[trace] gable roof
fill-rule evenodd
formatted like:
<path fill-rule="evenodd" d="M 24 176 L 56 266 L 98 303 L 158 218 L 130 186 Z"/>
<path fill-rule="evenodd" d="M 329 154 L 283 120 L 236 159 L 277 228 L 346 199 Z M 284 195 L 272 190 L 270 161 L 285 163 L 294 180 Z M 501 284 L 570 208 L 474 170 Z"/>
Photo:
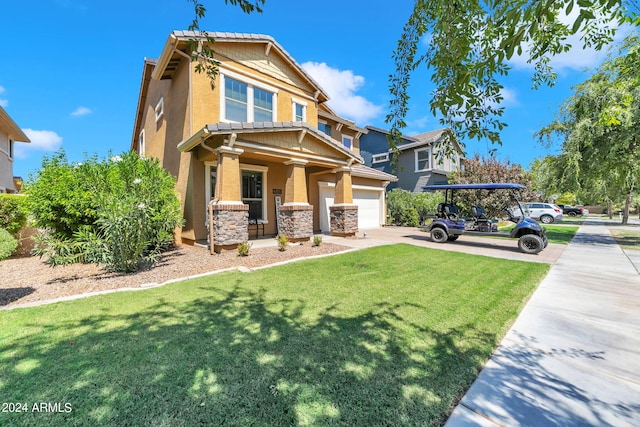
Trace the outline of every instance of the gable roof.
<path fill-rule="evenodd" d="M 305 122 L 232 122 L 230 123 L 222 122 L 214 124 L 208 124 L 189 138 L 179 143 L 177 147 L 179 151 L 185 152 L 191 150 L 199 145 L 201 141 L 209 135 L 219 135 L 268 133 L 277 132 L 300 132 L 303 136 L 307 134 L 337 150 L 356 163 L 364 163 L 363 158 L 323 132 Z"/>
<path fill-rule="evenodd" d="M 1 105 L 0 107 L 0 130 L 7 134 L 10 139 L 15 141 L 24 142 L 30 143 L 31 141 L 17 124 L 13 120 L 4 109 Z"/>
<path fill-rule="evenodd" d="M 191 41 L 206 41 L 207 36 L 211 38 L 216 42 L 250 43 L 265 44 L 265 54 L 269 55 L 270 50 L 275 49 L 303 79 L 307 81 L 315 90 L 315 96 L 318 102 L 325 102 L 330 98 L 320 86 L 295 60 L 272 36 L 260 34 L 218 32 L 201 32 L 176 30 L 170 34 L 161 54 L 157 60 L 157 65 L 152 74 L 152 78 L 159 80 L 170 78 L 182 59 L 186 59 L 190 54 L 188 44 Z"/>

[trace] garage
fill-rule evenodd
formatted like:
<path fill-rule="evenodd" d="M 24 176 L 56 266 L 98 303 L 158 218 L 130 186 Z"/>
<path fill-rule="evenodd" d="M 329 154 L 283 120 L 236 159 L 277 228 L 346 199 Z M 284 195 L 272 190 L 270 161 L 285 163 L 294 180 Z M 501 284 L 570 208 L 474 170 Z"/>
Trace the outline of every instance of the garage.
<path fill-rule="evenodd" d="M 358 206 L 358 229 L 362 230 L 380 227 L 385 221 L 384 215 L 385 211 L 385 206 L 384 189 L 376 187 L 353 185 L 353 203 Z M 320 227 L 322 232 L 330 232 L 329 217 L 330 219 L 329 207 L 334 204 L 334 192 L 335 184 L 327 182 L 319 182 L 320 192 Z"/>

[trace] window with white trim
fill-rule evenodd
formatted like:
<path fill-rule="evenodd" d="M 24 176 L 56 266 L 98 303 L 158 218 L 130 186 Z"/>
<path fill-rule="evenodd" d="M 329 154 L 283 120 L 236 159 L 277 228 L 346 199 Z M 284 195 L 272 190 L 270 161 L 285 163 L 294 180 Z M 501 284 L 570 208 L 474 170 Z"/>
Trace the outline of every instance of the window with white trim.
<path fill-rule="evenodd" d="M 145 148 L 146 150 L 145 143 L 145 131 L 143 128 L 140 132 L 139 136 L 138 145 L 138 153 L 140 157 L 145 157 Z"/>
<path fill-rule="evenodd" d="M 8 151 L 9 159 L 13 159 L 14 157 L 14 141 L 10 139 L 9 138 L 8 144 L 9 153 Z"/>
<path fill-rule="evenodd" d="M 155 107 L 155 121 L 157 122 L 163 117 L 164 113 L 164 99 L 162 96 Z"/>
<path fill-rule="evenodd" d="M 343 135 L 342 138 L 342 142 L 345 147 L 351 149 L 353 145 L 353 137 L 347 135 Z"/>
<path fill-rule="evenodd" d="M 293 115 L 292 120 L 295 122 L 306 122 L 306 103 L 302 103 L 298 101 L 294 101 L 292 111 L 293 109 Z"/>
<path fill-rule="evenodd" d="M 376 154 L 372 156 L 372 164 L 381 163 L 389 161 L 389 153 L 382 153 L 380 154 Z"/>
<path fill-rule="evenodd" d="M 224 84 L 223 120 L 237 122 L 269 122 L 274 121 L 275 111 L 274 107 L 276 94 L 268 90 L 233 78 L 228 76 L 223 76 Z"/>
<path fill-rule="evenodd" d="M 430 170 L 431 168 L 431 149 L 427 148 L 428 149 L 415 149 L 415 172 Z"/>

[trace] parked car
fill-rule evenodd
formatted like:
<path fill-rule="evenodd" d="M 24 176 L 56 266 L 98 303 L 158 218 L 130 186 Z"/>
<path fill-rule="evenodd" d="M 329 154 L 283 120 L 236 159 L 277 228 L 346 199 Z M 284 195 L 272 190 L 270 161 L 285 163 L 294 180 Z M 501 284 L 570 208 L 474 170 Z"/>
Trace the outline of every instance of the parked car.
<path fill-rule="evenodd" d="M 558 204 L 557 206 L 561 208 L 563 212 L 564 215 L 572 216 L 573 217 L 587 215 L 589 211 L 587 211 L 585 215 L 585 211 L 583 208 L 571 206 L 571 205 Z"/>
<path fill-rule="evenodd" d="M 554 222 L 558 222 L 562 221 L 563 215 L 563 211 L 559 206 L 552 204 L 548 203 L 530 202 L 526 202 L 525 205 L 530 217 L 538 220 L 545 224 L 549 224 Z"/>

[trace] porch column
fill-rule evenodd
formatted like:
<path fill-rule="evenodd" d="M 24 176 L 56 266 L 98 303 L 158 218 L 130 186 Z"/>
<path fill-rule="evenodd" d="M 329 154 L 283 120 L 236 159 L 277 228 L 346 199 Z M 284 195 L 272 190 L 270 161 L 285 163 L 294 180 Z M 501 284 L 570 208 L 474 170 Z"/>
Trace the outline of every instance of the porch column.
<path fill-rule="evenodd" d="M 329 207 L 330 213 L 330 229 L 332 235 L 345 236 L 354 236 L 358 229 L 358 206 L 353 204 L 353 197 L 351 171 L 351 167 L 342 167 L 334 170 L 336 173 L 336 181 L 334 199 L 334 205 Z"/>
<path fill-rule="evenodd" d="M 243 150 L 226 146 L 222 146 L 217 149 L 217 165 L 216 188 L 215 192 L 217 201 L 213 205 L 213 243 L 215 252 L 235 249 L 239 243 L 248 241 L 248 205 L 242 202 L 240 163 L 239 158 Z"/>
<path fill-rule="evenodd" d="M 288 166 L 284 198 L 284 204 L 280 206 L 279 212 L 280 232 L 284 235 L 291 241 L 301 241 L 308 240 L 313 234 L 313 206 L 308 203 L 305 167 L 308 161 L 300 159 L 292 159 L 284 163 Z"/>

